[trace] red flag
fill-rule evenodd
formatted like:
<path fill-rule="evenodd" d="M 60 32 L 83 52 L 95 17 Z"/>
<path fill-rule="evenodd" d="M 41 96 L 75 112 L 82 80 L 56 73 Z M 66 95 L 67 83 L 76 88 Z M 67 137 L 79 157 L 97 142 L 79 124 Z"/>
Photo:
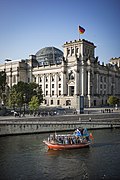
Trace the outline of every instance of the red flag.
<path fill-rule="evenodd" d="M 86 31 L 85 30 L 83 27 L 79 26 L 78 30 L 80 34 L 82 34 Z"/>
<path fill-rule="evenodd" d="M 89 136 L 92 141 L 94 138 L 91 132 Z"/>

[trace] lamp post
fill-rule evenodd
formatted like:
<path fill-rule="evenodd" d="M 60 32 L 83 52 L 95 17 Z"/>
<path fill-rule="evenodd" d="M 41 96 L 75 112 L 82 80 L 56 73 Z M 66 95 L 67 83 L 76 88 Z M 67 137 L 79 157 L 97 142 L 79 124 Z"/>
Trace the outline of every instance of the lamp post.
<path fill-rule="evenodd" d="M 24 117 L 25 115 L 25 105 L 26 99 L 26 95 L 24 93 L 23 97 L 24 103 Z"/>

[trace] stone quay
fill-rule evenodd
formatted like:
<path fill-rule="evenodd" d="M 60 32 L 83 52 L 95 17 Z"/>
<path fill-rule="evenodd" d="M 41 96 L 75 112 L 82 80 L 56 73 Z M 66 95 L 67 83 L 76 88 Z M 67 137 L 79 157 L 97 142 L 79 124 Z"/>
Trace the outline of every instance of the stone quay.
<path fill-rule="evenodd" d="M 23 134 L 42 133 L 64 131 L 71 131 L 76 129 L 77 128 L 84 128 L 93 129 L 112 128 L 120 128 L 120 112 L 117 112 L 113 113 L 106 113 L 88 114 L 72 115 L 74 114 L 66 115 L 57 115 L 53 116 L 35 117 L 27 115 L 24 117 L 18 118 L 20 117 L 12 117 L 14 116 L 8 117 L 0 117 L 0 136 L 13 135 Z"/>

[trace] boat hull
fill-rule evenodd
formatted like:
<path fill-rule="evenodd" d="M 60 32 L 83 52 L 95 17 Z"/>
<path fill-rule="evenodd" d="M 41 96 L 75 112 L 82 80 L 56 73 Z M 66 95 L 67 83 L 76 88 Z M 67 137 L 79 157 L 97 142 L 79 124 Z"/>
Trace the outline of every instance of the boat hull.
<path fill-rule="evenodd" d="M 82 148 L 89 147 L 90 143 L 90 142 L 85 143 L 73 144 L 56 144 L 50 143 L 46 141 L 42 141 L 48 146 L 48 149 L 58 150 L 71 149 L 78 149 Z"/>

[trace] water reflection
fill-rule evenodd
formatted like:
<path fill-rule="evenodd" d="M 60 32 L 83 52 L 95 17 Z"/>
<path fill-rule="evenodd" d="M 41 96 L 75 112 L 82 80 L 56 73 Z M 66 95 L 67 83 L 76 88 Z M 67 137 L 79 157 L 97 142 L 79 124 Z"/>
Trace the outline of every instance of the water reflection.
<path fill-rule="evenodd" d="M 84 179 L 88 177 L 88 170 L 87 165 L 84 159 L 90 158 L 89 157 L 90 150 L 88 149 L 84 150 L 86 151 L 74 150 L 57 151 L 51 150 L 47 151 L 46 154 L 50 159 L 49 160 L 49 165 L 53 167 L 54 174 L 54 178 L 57 179 L 68 179 L 66 178 L 73 179 Z"/>
<path fill-rule="evenodd" d="M 85 156 L 84 157 L 88 156 L 90 152 L 90 148 L 85 148 L 83 149 L 79 149 L 65 150 L 52 150 L 48 149 L 46 152 L 46 155 L 51 156 L 63 156 L 64 157 L 65 156 L 66 158 L 66 154 L 68 158 L 69 157 L 71 156 L 72 157 L 78 154 L 81 156 Z"/>

